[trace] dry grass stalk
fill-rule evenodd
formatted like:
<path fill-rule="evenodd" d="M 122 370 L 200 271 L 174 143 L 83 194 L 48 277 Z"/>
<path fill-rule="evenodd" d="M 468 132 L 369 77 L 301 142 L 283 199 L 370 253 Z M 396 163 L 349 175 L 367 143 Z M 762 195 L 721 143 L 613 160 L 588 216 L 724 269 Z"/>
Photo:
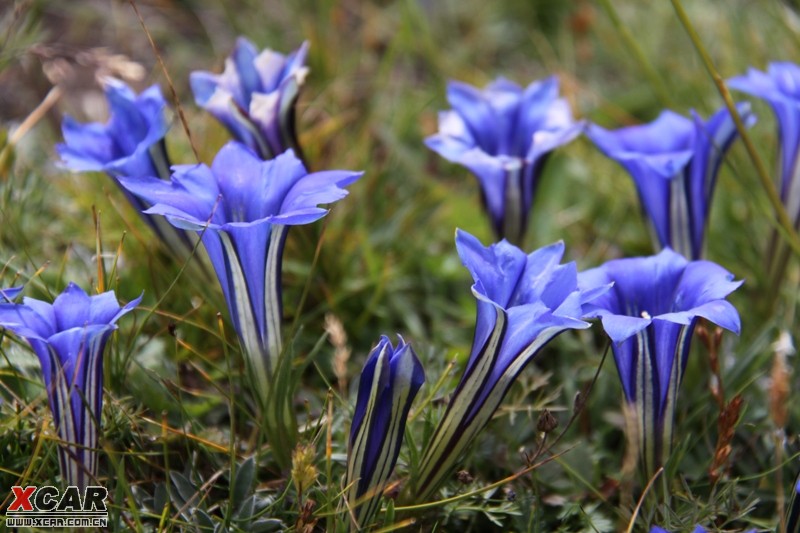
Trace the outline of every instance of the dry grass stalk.
<path fill-rule="evenodd" d="M 732 451 L 731 443 L 733 439 L 741 411 L 743 400 L 740 395 L 736 395 L 720 412 L 718 420 L 718 437 L 713 460 L 709 470 L 709 476 L 712 483 L 716 483 L 722 475 L 727 464 Z"/>
<path fill-rule="evenodd" d="M 348 377 L 347 364 L 351 355 L 351 350 L 347 343 L 347 336 L 342 323 L 335 315 L 329 313 L 325 315 L 325 330 L 328 334 L 329 339 L 334 348 L 333 370 L 336 377 L 340 394 L 345 395 L 347 388 L 347 379 Z"/>

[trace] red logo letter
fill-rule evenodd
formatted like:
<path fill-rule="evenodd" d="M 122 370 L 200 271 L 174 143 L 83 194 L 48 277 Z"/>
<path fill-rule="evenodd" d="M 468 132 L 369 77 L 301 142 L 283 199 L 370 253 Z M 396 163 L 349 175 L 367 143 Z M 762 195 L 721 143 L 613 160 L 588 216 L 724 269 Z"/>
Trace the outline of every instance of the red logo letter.
<path fill-rule="evenodd" d="M 33 509 L 30 499 L 37 487 L 33 486 L 28 486 L 23 489 L 21 486 L 13 486 L 12 491 L 15 499 L 8 507 L 7 511 L 16 511 L 20 510 L 27 511 L 32 511 Z"/>

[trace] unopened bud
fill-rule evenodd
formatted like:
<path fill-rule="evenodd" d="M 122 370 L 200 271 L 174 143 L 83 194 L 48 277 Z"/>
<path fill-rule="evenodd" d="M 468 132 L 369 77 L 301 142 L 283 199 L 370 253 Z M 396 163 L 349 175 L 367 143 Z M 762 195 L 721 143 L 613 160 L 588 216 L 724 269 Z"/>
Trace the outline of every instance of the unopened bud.
<path fill-rule="evenodd" d="M 537 428 L 539 432 L 549 433 L 554 430 L 558 427 L 558 421 L 548 409 L 544 409 L 540 415 L 537 424 Z"/>
<path fill-rule="evenodd" d="M 457 472 L 456 476 L 458 481 L 463 484 L 468 484 L 474 482 L 474 477 L 466 470 L 462 470 Z"/>

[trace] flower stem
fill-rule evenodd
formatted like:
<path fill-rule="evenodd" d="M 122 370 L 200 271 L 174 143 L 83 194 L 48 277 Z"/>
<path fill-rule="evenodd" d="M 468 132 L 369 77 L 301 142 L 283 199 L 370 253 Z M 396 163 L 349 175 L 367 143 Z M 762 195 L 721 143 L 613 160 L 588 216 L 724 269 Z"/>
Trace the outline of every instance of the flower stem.
<path fill-rule="evenodd" d="M 672 106 L 671 98 L 665 85 L 658 73 L 649 62 L 641 47 L 636 39 L 624 24 L 610 0 L 600 0 L 600 3 L 611 21 L 612 24 L 628 48 L 633 54 L 636 61 L 642 69 L 657 97 L 663 106 L 668 107 Z"/>

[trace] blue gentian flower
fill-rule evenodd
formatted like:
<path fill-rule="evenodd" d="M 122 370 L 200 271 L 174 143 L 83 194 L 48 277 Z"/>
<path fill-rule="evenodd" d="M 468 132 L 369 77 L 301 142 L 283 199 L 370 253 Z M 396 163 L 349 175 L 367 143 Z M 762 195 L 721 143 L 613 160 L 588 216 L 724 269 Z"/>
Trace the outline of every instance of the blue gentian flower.
<path fill-rule="evenodd" d="M 787 62 L 774 62 L 769 65 L 766 73 L 750 68 L 746 75 L 732 78 L 726 81 L 730 88 L 751 94 L 768 102 L 772 108 L 777 122 L 780 145 L 780 196 L 789 216 L 797 227 L 800 223 L 800 140 L 800 66 Z"/>
<path fill-rule="evenodd" d="M 8 287 L 10 288 L 0 289 L 0 303 L 4 303 L 11 302 L 20 294 L 24 287 Z"/>
<path fill-rule="evenodd" d="M 356 522 L 350 529 L 359 530 L 367 525 L 379 508 L 382 493 L 398 459 L 408 413 L 415 396 L 425 380 L 423 368 L 411 346 L 398 336 L 398 345 L 394 347 L 389 339 L 383 336 L 370 354 L 362 371 L 355 410 L 350 434 L 346 480 L 348 505 Z"/>
<path fill-rule="evenodd" d="M 525 89 L 508 80 L 499 78 L 482 90 L 461 82 L 450 81 L 447 88 L 447 99 L 453 109 L 439 113 L 439 132 L 426 139 L 427 146 L 448 160 L 465 166 L 478 178 L 484 203 L 497 237 L 520 243 L 524 237 L 540 174 L 549 153 L 556 148 L 573 140 L 582 131 L 583 123 L 574 121 L 568 102 L 559 97 L 558 81 L 556 76 L 532 83 Z"/>
<path fill-rule="evenodd" d="M 317 205 L 331 203 L 348 195 L 343 188 L 359 178 L 362 173 L 347 171 L 323 171 L 309 174 L 291 150 L 271 160 L 263 161 L 242 143 L 230 142 L 221 149 L 211 165 L 177 165 L 169 182 L 153 178 L 134 179 L 120 178 L 123 186 L 153 206 L 146 213 L 164 216 L 177 227 L 198 232 L 221 284 L 233 323 L 251 365 L 256 386 L 265 394 L 274 374 L 281 351 L 280 325 L 282 316 L 280 279 L 283 247 L 289 226 L 314 222 L 328 213 Z"/>
<path fill-rule="evenodd" d="M 224 72 L 220 75 L 199 71 L 190 74 L 190 82 L 197 104 L 205 109 L 224 125 L 235 139 L 248 146 L 264 159 L 270 159 L 291 148 L 300 154 L 295 128 L 295 104 L 308 71 L 304 64 L 308 49 L 308 43 L 303 43 L 299 49 L 286 56 L 268 49 L 261 52 L 247 39 L 239 37 L 231 57 L 226 59 Z"/>
<path fill-rule="evenodd" d="M 26 297 L 22 304 L 0 303 L 0 326 L 27 340 L 39 359 L 57 432 L 63 442 L 59 450 L 60 469 L 66 485 L 86 486 L 96 479 L 98 455 L 97 451 L 102 409 L 103 377 L 103 354 L 107 340 L 116 328 L 116 321 L 135 307 L 141 300 L 141 296 L 120 308 L 113 290 L 91 297 L 71 282 L 52 304 Z"/>
<path fill-rule="evenodd" d="M 471 353 L 462 377 L 435 432 L 424 453 L 420 468 L 416 494 L 420 500 L 427 498 L 436 488 L 461 454 L 490 420 L 518 375 L 549 341 L 566 330 L 588 328 L 590 324 L 582 320 L 588 304 L 609 289 L 607 281 L 579 289 L 575 262 L 561 264 L 565 246 L 560 242 L 539 249 L 528 255 L 505 240 L 485 248 L 473 235 L 459 230 L 456 235 L 456 245 L 462 261 L 473 277 L 472 293 L 477 300 L 476 328 Z"/>
<path fill-rule="evenodd" d="M 138 95 L 122 81 L 108 77 L 104 83 L 111 116 L 106 124 L 94 123 L 80 123 L 66 115 L 61 126 L 65 142 L 56 146 L 64 167 L 74 172 L 101 171 L 106 173 L 118 184 L 120 176 L 132 179 L 155 176 L 168 180 L 170 173 L 170 165 L 164 139 L 170 125 L 165 114 L 167 104 L 158 86 L 154 85 Z M 130 203 L 153 229 L 170 250 L 181 256 L 192 250 L 193 244 L 186 234 L 161 220 L 141 213 L 150 206 L 123 188 L 123 192 Z"/>
<path fill-rule="evenodd" d="M 708 261 L 688 261 L 682 256 L 666 248 L 656 256 L 612 260 L 597 268 L 583 272 L 579 277 L 581 287 L 592 287 L 613 281 L 614 288 L 592 302 L 590 316 L 599 317 L 612 343 L 612 348 L 625 397 L 636 413 L 637 430 L 645 477 L 649 478 L 663 464 L 671 449 L 673 416 L 679 388 L 686 364 L 694 328 L 698 318 L 703 318 L 737 334 L 741 328 L 737 310 L 724 298 L 740 286 L 742 282 L 733 280 L 733 275 L 716 264 Z"/>
<path fill-rule="evenodd" d="M 656 120 L 648 124 L 626 127 L 611 131 L 592 124 L 587 129 L 587 135 L 605 155 L 621 164 L 633 178 L 642 206 L 658 244 L 658 249 L 669 247 L 690 259 L 700 259 L 703 253 L 704 239 L 716 179 L 725 154 L 737 136 L 735 124 L 727 108 L 722 108 L 706 122 L 693 111 L 691 120 L 671 111 L 663 111 Z M 746 125 L 752 125 L 756 121 L 748 103 L 740 103 L 737 108 Z"/>

